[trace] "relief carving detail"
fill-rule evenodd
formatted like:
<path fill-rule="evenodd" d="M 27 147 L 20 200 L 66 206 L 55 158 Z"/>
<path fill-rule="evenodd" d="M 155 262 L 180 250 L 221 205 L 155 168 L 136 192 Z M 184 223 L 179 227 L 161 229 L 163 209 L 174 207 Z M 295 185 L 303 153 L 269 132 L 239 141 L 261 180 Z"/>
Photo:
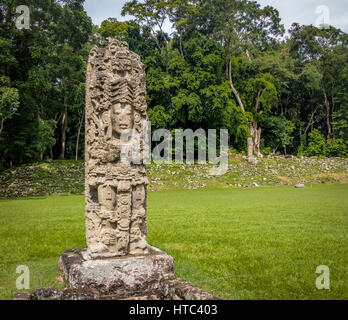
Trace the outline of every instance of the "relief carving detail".
<path fill-rule="evenodd" d="M 129 255 L 148 254 L 148 246 L 146 240 L 147 227 L 146 212 L 146 187 L 148 183 L 145 166 L 142 160 L 144 152 L 144 124 L 147 119 L 146 104 L 145 70 L 138 55 L 130 51 L 126 42 L 122 42 L 115 39 L 109 39 L 109 45 L 105 48 L 93 47 L 90 53 L 87 67 L 86 92 L 86 108 L 85 159 L 86 167 L 85 171 L 86 225 L 87 251 L 89 259 L 105 258 Z M 121 161 L 122 152 L 130 149 L 137 152 L 140 162 L 134 163 Z M 125 141 L 120 137 L 126 132 L 136 132 Z"/>

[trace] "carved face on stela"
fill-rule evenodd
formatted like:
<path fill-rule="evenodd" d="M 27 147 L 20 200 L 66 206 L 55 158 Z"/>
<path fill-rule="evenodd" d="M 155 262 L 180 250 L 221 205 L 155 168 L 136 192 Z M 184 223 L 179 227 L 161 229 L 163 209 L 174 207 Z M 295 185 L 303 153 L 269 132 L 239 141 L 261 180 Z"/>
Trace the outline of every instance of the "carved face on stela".
<path fill-rule="evenodd" d="M 112 125 L 113 135 L 116 135 L 117 137 L 121 136 L 124 131 L 131 129 L 134 127 L 134 116 L 133 107 L 128 103 L 118 102 L 114 104 L 113 104 L 111 109 L 112 115 L 111 120 L 112 118 Z"/>

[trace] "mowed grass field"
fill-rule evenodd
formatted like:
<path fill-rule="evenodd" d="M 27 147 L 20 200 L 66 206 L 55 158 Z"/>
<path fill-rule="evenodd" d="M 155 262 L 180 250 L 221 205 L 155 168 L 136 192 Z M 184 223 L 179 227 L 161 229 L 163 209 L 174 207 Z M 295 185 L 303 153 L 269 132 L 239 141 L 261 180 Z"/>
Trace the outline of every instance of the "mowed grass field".
<path fill-rule="evenodd" d="M 148 242 L 172 255 L 175 261 L 176 276 L 184 279 L 223 299 L 348 299 L 348 185 L 339 184 L 335 185 L 308 185 L 305 190 L 291 187 L 271 187 L 248 189 L 149 192 L 148 197 Z M 13 292 L 20 291 L 16 289 L 16 268 L 20 265 L 27 265 L 30 271 L 32 291 L 41 286 L 63 287 L 55 280 L 58 273 L 57 256 L 68 249 L 85 247 L 84 216 L 84 197 L 76 195 L 53 196 L 0 200 L 0 299 L 10 299 Z M 330 290 L 316 290 L 316 267 L 324 264 L 330 268 Z"/>

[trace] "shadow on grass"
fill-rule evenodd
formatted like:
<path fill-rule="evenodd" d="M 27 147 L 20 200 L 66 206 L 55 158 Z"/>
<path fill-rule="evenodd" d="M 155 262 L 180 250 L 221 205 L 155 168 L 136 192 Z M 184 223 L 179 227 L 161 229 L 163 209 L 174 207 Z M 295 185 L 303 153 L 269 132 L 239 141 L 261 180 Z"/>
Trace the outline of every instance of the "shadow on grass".
<path fill-rule="evenodd" d="M 12 201 L 13 200 L 19 201 L 24 200 L 46 200 L 50 197 L 56 196 L 59 197 L 65 197 L 78 196 L 82 196 L 85 194 L 83 193 L 70 194 L 68 193 L 64 194 L 60 193 L 61 194 L 53 194 L 43 195 L 33 196 L 13 197 L 9 197 L 3 198 L 5 197 L 0 197 L 0 202 Z"/>
<path fill-rule="evenodd" d="M 24 201 L 29 200 L 46 200 L 47 198 L 47 196 L 36 196 L 38 197 L 31 196 L 33 197 L 28 197 L 18 198 L 14 197 L 6 198 L 0 198 L 0 202 L 5 202 L 15 200 L 19 201 L 24 200 Z"/>

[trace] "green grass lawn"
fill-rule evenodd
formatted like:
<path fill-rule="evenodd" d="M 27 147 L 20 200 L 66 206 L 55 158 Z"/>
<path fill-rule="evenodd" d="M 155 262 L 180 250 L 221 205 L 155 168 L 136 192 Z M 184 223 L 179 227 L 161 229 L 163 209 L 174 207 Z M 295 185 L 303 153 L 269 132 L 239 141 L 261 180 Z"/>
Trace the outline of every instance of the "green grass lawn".
<path fill-rule="evenodd" d="M 275 187 L 252 189 L 203 190 L 197 191 L 174 191 L 149 193 L 148 206 L 149 243 L 165 251 L 174 257 L 177 277 L 183 278 L 215 295 L 227 299 L 348 299 L 348 185 L 313 185 L 301 190 L 290 187 Z M 69 195 L 0 200 L 0 299 L 9 299 L 15 290 L 16 272 L 17 265 L 28 265 L 31 272 L 31 287 L 33 291 L 39 286 L 60 286 L 55 280 L 58 271 L 57 262 L 58 255 L 68 249 L 85 247 L 84 218 L 84 196 Z M 331 273 L 331 290 L 316 290 L 315 281 L 318 276 L 315 272 L 318 265 L 329 265 Z"/>

